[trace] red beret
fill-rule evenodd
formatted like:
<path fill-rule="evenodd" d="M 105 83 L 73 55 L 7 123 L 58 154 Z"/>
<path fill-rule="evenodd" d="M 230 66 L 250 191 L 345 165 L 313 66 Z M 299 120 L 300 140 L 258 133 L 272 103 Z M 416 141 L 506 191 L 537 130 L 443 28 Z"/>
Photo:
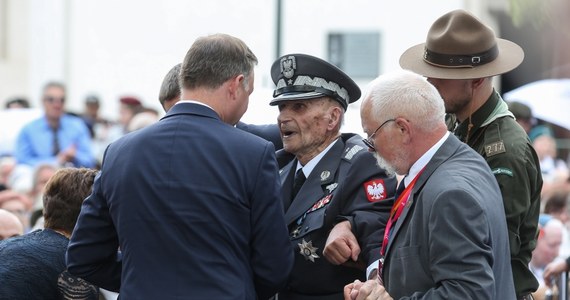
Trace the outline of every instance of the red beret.
<path fill-rule="evenodd" d="M 141 101 L 134 97 L 130 96 L 125 96 L 120 98 L 120 102 L 123 104 L 135 106 L 139 106 L 142 105 Z"/>

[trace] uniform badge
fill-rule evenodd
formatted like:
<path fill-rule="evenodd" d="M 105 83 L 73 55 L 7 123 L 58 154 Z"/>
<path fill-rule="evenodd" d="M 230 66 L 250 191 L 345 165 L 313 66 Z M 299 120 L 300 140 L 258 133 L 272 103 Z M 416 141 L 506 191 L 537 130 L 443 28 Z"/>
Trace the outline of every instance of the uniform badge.
<path fill-rule="evenodd" d="M 302 238 L 302 242 L 297 244 L 299 245 L 300 251 L 299 253 L 304 256 L 305 259 L 310 261 L 314 263 L 315 259 L 320 257 L 316 254 L 316 252 L 318 248 L 313 246 L 311 241 L 307 242 L 303 239 Z"/>
<path fill-rule="evenodd" d="M 506 175 L 512 177 L 513 177 L 513 171 L 511 169 L 499 167 L 499 168 L 492 169 L 492 173 L 495 175 L 501 175 L 499 174 Z"/>
<path fill-rule="evenodd" d="M 330 174 L 330 171 L 326 170 L 324 171 L 320 174 L 321 181 L 323 181 L 327 180 L 330 176 L 331 172 Z"/>
<path fill-rule="evenodd" d="M 381 179 L 375 179 L 364 183 L 363 185 L 369 202 L 374 202 L 386 199 L 386 191 L 384 183 L 385 182 Z"/>
<path fill-rule="evenodd" d="M 280 62 L 281 72 L 285 78 L 290 79 L 293 77 L 296 69 L 296 61 L 295 56 L 286 56 L 282 58 Z M 288 80 L 288 84 L 293 84 L 292 80 Z"/>
<path fill-rule="evenodd" d="M 332 194 L 328 194 L 328 195 L 324 197 L 315 203 L 308 211 L 308 213 L 309 213 L 324 207 L 325 206 L 329 203 L 333 195 Z"/>
<path fill-rule="evenodd" d="M 338 185 L 338 183 L 333 183 L 328 185 L 325 187 L 326 191 L 327 189 L 329 194 L 333 192 L 336 188 Z"/>
<path fill-rule="evenodd" d="M 484 146 L 487 157 L 506 152 L 506 150 L 503 142 L 502 140 L 497 142 L 489 144 Z"/>
<path fill-rule="evenodd" d="M 301 230 L 301 226 L 299 226 L 292 232 L 291 233 L 291 237 L 293 238 L 297 238 L 297 237 L 299 234 Z"/>

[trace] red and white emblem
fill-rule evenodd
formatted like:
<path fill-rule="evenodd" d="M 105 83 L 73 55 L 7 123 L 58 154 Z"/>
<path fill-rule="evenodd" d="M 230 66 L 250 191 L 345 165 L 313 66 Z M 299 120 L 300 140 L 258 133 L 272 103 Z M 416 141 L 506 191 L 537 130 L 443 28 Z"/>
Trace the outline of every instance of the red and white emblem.
<path fill-rule="evenodd" d="M 382 179 L 375 179 L 364 183 L 364 189 L 366 193 L 368 201 L 370 202 L 374 202 L 386 199 L 386 194 L 384 182 Z"/>

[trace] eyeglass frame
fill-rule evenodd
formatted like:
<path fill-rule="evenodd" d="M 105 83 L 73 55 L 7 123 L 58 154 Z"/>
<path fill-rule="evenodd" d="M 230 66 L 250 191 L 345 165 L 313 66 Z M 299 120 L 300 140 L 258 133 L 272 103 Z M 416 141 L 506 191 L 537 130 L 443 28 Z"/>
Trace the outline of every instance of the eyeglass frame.
<path fill-rule="evenodd" d="M 396 121 L 396 119 L 394 118 L 384 121 L 368 138 L 362 139 L 363 143 L 371 149 L 371 150 L 376 151 L 376 147 L 375 149 L 373 138 L 376 133 L 386 124 L 389 122 L 394 121 Z"/>

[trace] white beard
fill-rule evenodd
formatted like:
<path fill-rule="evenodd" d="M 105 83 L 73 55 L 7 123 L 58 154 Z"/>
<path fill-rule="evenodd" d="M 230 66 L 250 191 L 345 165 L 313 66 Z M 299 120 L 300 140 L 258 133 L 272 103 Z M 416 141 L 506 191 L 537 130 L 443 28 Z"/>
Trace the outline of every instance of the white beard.
<path fill-rule="evenodd" d="M 394 176 L 396 173 L 395 168 L 382 157 L 378 154 L 379 153 L 374 152 L 374 156 L 376 159 L 377 164 L 380 168 L 385 170 L 386 174 L 389 176 Z"/>

